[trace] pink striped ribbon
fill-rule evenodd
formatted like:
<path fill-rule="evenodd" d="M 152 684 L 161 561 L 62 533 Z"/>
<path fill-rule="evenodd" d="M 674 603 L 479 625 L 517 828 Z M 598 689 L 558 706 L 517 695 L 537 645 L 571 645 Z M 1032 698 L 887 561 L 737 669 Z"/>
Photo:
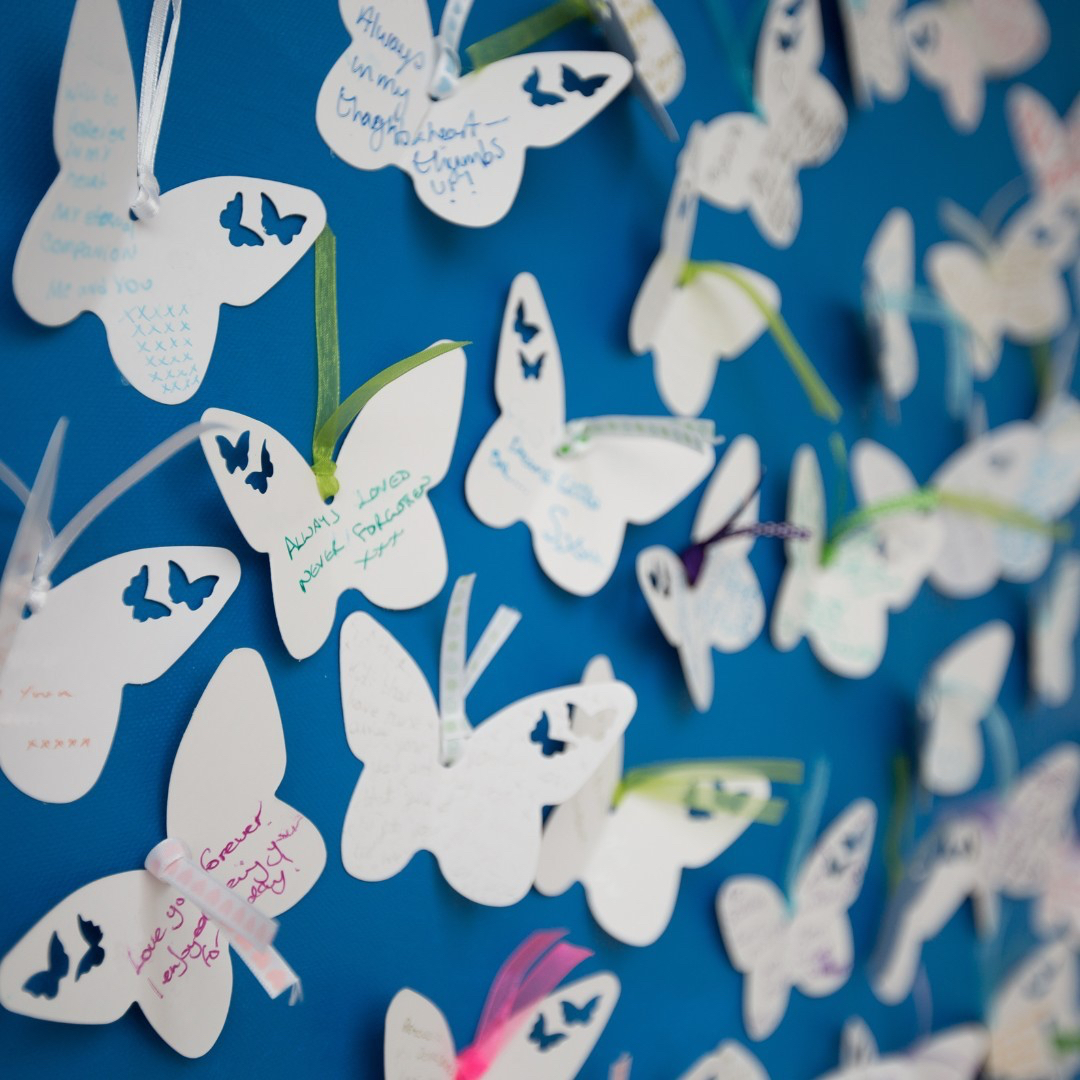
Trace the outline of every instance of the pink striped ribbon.
<path fill-rule="evenodd" d="M 208 873 L 192 859 L 189 849 L 183 841 L 168 838 L 154 847 L 146 857 L 145 868 L 157 879 L 174 887 L 226 932 L 231 945 L 272 999 L 277 997 L 287 989 L 291 989 L 290 1004 L 294 1004 L 301 996 L 299 978 L 271 944 L 278 929 L 278 921 L 259 911 Z"/>

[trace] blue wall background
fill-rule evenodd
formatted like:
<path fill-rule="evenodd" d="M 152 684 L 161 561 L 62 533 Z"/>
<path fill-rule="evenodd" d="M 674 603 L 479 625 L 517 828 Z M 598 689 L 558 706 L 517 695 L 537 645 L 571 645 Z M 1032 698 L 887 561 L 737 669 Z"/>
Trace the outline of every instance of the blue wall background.
<path fill-rule="evenodd" d="M 348 41 L 335 3 L 186 4 L 156 169 L 165 189 L 209 175 L 237 173 L 303 184 L 322 195 L 337 234 L 343 389 L 440 337 L 472 339 L 465 407 L 452 469 L 433 497 L 447 536 L 452 576 L 440 598 L 415 613 L 377 615 L 434 681 L 445 602 L 454 577 L 476 569 L 475 633 L 499 601 L 521 609 L 525 618 L 469 700 L 473 721 L 526 694 L 575 679 L 590 656 L 603 650 L 640 697 L 627 742 L 627 764 L 700 756 L 826 755 L 833 766 L 826 821 L 857 796 L 870 796 L 887 816 L 892 756 L 911 740 L 914 693 L 927 666 L 955 638 L 992 617 L 1006 617 L 1022 635 L 1001 697 L 1025 761 L 1080 728 L 1076 705 L 1050 712 L 1028 707 L 1023 650 L 1027 589 L 1003 585 L 978 600 L 948 601 L 925 588 L 910 609 L 891 620 L 889 651 L 878 674 L 863 682 L 842 681 L 819 666 L 805 644 L 783 656 L 763 637 L 741 655 L 718 657 L 717 701 L 708 716 L 693 713 L 678 668 L 635 587 L 634 556 L 646 544 L 686 542 L 698 495 L 652 526 L 631 529 L 615 576 L 595 599 L 563 593 L 539 572 L 525 528 L 487 530 L 464 505 L 463 472 L 496 412 L 492 384 L 498 329 L 510 279 L 525 268 L 539 277 L 561 342 L 570 416 L 661 411 L 648 358 L 632 358 L 625 342 L 630 303 L 655 252 L 676 153 L 628 95 L 563 147 L 532 153 L 516 207 L 490 230 L 457 229 L 426 212 L 400 172 L 359 173 L 335 159 L 314 129 L 314 101 L 324 75 Z M 638 950 L 611 941 L 591 922 L 580 886 L 553 900 L 534 894 L 508 910 L 481 909 L 452 892 L 427 854 L 385 884 L 363 884 L 346 875 L 337 856 L 341 822 L 360 767 L 345 743 L 339 697 L 337 637 L 302 665 L 286 655 L 273 620 L 266 560 L 248 549 L 228 515 L 198 449 L 190 449 L 158 472 L 95 524 L 61 565 L 60 578 L 121 550 L 160 544 L 222 544 L 238 553 L 244 575 L 232 601 L 195 647 L 157 683 L 126 690 L 116 743 L 98 785 L 80 803 L 54 807 L 31 801 L 0 779 L 4 855 L 0 899 L 0 950 L 6 951 L 47 909 L 90 879 L 138 866 L 162 834 L 167 779 L 175 751 L 197 698 L 227 650 L 251 645 L 267 659 L 282 711 L 290 762 L 280 794 L 316 822 L 331 852 L 322 881 L 282 922 L 279 946 L 304 979 L 304 1005 L 271 1004 L 240 964 L 227 1028 L 208 1057 L 191 1063 L 168 1050 L 137 1011 L 107 1028 L 55 1026 L 0 1012 L 0 1039 L 8 1075 L 67 1075 L 90 1068 L 120 1075 L 380 1076 L 384 1011 L 394 992 L 408 984 L 444 1009 L 460 1047 L 469 1040 L 496 967 L 531 930 L 562 925 L 623 980 L 622 1000 L 582 1075 L 600 1078 L 622 1050 L 634 1054 L 634 1080 L 668 1080 L 725 1037 L 741 1037 L 741 981 L 725 958 L 712 909 L 716 888 L 728 873 L 759 872 L 781 880 L 798 815 L 773 828 L 758 825 L 711 866 L 686 874 L 672 926 L 655 946 Z M 1019 171 L 1003 120 L 1004 85 L 991 85 L 982 126 L 966 138 L 950 129 L 936 96 L 916 82 L 902 103 L 854 114 L 835 159 L 801 178 L 806 203 L 800 236 L 788 252 L 770 249 L 747 219 L 702 206 L 694 255 L 742 262 L 780 283 L 785 317 L 844 405 L 844 437 L 871 436 L 898 450 L 922 481 L 963 438 L 943 409 L 944 348 L 938 331 L 919 332 L 923 376 L 897 427 L 883 419 L 857 322 L 862 255 L 882 215 L 895 204 L 912 210 L 919 256 L 942 235 L 936 207 L 947 196 L 974 211 Z M 57 417 L 72 418 L 55 510 L 59 524 L 141 453 L 212 405 L 260 416 L 303 448 L 310 436 L 315 396 L 311 255 L 252 309 L 224 309 L 213 366 L 194 400 L 168 410 L 122 385 L 94 316 L 53 331 L 34 325 L 0 286 L 0 456 L 29 481 Z M 71 3 L 20 6 L 0 42 L 0 134 L 9 162 L 1 177 L 0 265 L 10 268 L 23 227 L 55 174 L 50 121 Z M 811 1079 L 834 1065 L 843 1018 L 864 1015 L 885 1049 L 901 1049 L 926 1029 L 912 1001 L 888 1009 L 873 999 L 864 974 L 886 898 L 880 827 L 873 866 L 852 913 L 859 969 L 841 993 L 817 1002 L 794 995 L 785 1023 L 757 1052 L 775 1080 Z M 770 339 L 720 370 L 707 414 L 728 437 L 747 431 L 759 439 L 766 468 L 762 514 L 781 515 L 792 451 L 809 440 L 827 462 L 828 425 L 814 417 Z M 670 111 L 679 129 L 741 106 L 700 0 L 661 2 L 687 54 L 687 86 Z M 966 908 L 926 951 L 935 1027 L 982 1016 L 986 983 Z M 1074 97 L 1080 9 L 1068 0 L 1043 0 L 1054 31 L 1049 55 L 1025 78 L 1063 112 Z M 1027 354 L 1010 345 L 987 394 L 991 424 L 1030 414 L 1036 392 Z M 537 0 L 477 3 L 465 40 L 475 40 L 533 11 Z M 850 100 L 835 2 L 825 0 L 827 72 Z M 137 77 L 151 0 L 121 0 Z M 783 564 L 780 544 L 759 542 L 752 559 L 771 603 Z M 6 551 L 18 520 L 15 500 L 0 494 L 0 543 Z M 561 31 L 559 46 L 592 47 L 588 28 Z M 339 618 L 366 603 L 353 592 L 341 600 Z"/>

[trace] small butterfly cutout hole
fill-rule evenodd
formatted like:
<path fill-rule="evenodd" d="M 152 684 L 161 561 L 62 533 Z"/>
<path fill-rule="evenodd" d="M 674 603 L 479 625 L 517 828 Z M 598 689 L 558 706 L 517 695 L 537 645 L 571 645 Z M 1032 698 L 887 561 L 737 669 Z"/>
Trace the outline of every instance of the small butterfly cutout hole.
<path fill-rule="evenodd" d="M 542 754 L 546 757 L 564 753 L 566 749 L 566 742 L 550 737 L 550 723 L 546 711 L 540 717 L 530 736 L 530 741 L 540 746 Z"/>

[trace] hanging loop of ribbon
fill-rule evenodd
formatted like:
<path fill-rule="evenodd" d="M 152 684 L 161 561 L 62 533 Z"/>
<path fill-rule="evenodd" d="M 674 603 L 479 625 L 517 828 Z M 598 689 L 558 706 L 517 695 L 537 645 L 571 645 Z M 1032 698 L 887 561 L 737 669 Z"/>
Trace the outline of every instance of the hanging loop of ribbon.
<path fill-rule="evenodd" d="M 740 289 L 764 318 L 771 335 L 799 381 L 815 413 L 833 423 L 837 422 L 843 413 L 840 405 L 797 341 L 780 312 L 771 305 L 760 292 L 734 265 L 722 262 L 708 262 L 688 261 L 679 279 L 679 287 L 691 284 L 701 273 L 710 273 L 728 280 Z"/>
<path fill-rule="evenodd" d="M 757 521 L 736 528 L 735 523 L 748 507 L 760 490 L 764 475 L 763 469 L 754 486 L 721 527 L 709 537 L 686 548 L 679 556 L 686 570 L 688 582 L 692 586 L 701 572 L 708 549 L 723 540 L 743 536 L 752 536 L 756 538 L 793 539 L 810 539 L 810 530 L 785 522 L 763 522 Z"/>
<path fill-rule="evenodd" d="M 444 624 L 440 658 L 439 706 L 440 710 L 441 758 L 444 765 L 452 765 L 460 756 L 471 731 L 465 710 L 465 699 L 496 654 L 516 627 L 521 617 L 520 612 L 503 605 L 499 606 L 487 625 L 471 654 L 466 658 L 469 607 L 476 574 L 469 574 L 458 578 L 453 588 Z"/>
<path fill-rule="evenodd" d="M 912 512 L 930 512 L 941 509 L 984 518 L 1003 526 L 1035 533 L 1058 541 L 1070 539 L 1072 532 L 1069 523 L 1046 521 L 1018 508 L 982 496 L 938 489 L 926 486 L 897 497 L 862 507 L 843 517 L 835 525 L 822 549 L 821 563 L 826 566 L 834 559 L 839 548 L 850 535 L 872 526 L 875 522 L 894 514 Z"/>
<path fill-rule="evenodd" d="M 53 532 L 50 519 L 67 422 L 62 418 L 54 429 L 33 486 L 26 494 L 24 511 L 0 581 L 0 671 L 8 658 L 25 610 L 38 611 L 46 601 L 55 567 L 86 528 L 116 500 L 180 450 L 198 439 L 203 432 L 218 430 L 220 425 L 197 422 L 187 426 L 165 440 L 122 473 L 84 506 L 57 535 Z M 20 496 L 26 486 L 5 466 L 5 483 Z"/>
<path fill-rule="evenodd" d="M 814 762 L 807 785 L 804 789 L 799 810 L 797 831 L 790 850 L 785 882 L 785 893 L 790 902 L 794 895 L 794 888 L 803 864 L 811 851 L 819 830 L 830 781 L 831 769 L 828 760 L 822 757 Z"/>
<path fill-rule="evenodd" d="M 472 1042 L 458 1054 L 455 1080 L 477 1080 L 487 1072 L 507 1042 L 528 1018 L 530 1008 L 547 996 L 581 963 L 593 955 L 591 951 L 562 941 L 567 934 L 566 929 L 535 932 L 513 952 L 500 969 L 493 982 Z"/>
<path fill-rule="evenodd" d="M 265 915 L 203 869 L 192 857 L 187 845 L 181 840 L 168 838 L 155 846 L 146 857 L 144 866 L 155 878 L 173 887 L 217 925 L 228 936 L 229 942 L 271 998 L 276 998 L 287 989 L 291 991 L 289 1005 L 301 999 L 300 980 L 272 945 L 278 926 L 277 921 Z"/>
<path fill-rule="evenodd" d="M 461 74 L 460 43 L 465 24 L 473 4 L 473 0 L 446 0 L 440 23 L 439 32 L 435 40 L 436 53 L 428 95 L 437 101 L 449 96 L 454 92 Z"/>
<path fill-rule="evenodd" d="M 342 402 L 340 398 L 340 351 L 337 316 L 336 263 L 336 237 L 327 225 L 315 241 L 315 313 L 317 368 L 317 398 L 315 427 L 312 445 L 312 467 L 321 497 L 325 500 L 334 497 L 340 489 L 334 456 L 338 442 L 369 401 L 382 389 L 398 378 L 435 358 L 470 344 L 466 341 L 440 342 L 393 364 L 366 381 Z"/>
<path fill-rule="evenodd" d="M 561 456 L 584 452 L 590 439 L 597 436 L 638 436 L 665 439 L 699 451 L 724 441 L 722 437 L 717 438 L 712 420 L 688 418 L 660 417 L 606 416 L 593 418 L 582 418 L 568 422 L 564 428 L 564 441 L 555 450 Z"/>
<path fill-rule="evenodd" d="M 555 2 L 516 23 L 469 46 L 466 51 L 473 69 L 478 70 L 495 62 L 523 52 L 560 29 L 580 19 L 594 19 L 593 4 L 588 0 L 555 0 Z"/>
<path fill-rule="evenodd" d="M 972 358 L 974 333 L 970 325 L 932 291 L 922 288 L 914 288 L 905 292 L 874 291 L 869 297 L 868 314 L 903 313 L 914 321 L 932 323 L 941 326 L 946 336 L 948 369 L 946 385 L 946 402 L 949 413 L 956 420 L 968 415 L 973 395 L 974 371 Z"/>
<path fill-rule="evenodd" d="M 137 169 L 138 191 L 130 209 L 136 218 L 144 222 L 156 216 L 160 209 L 160 187 L 154 173 L 154 165 L 171 74 L 180 19 L 182 0 L 154 0 L 147 37 L 138 112 L 137 135 Z"/>
<path fill-rule="evenodd" d="M 787 784 L 801 784 L 803 777 L 803 762 L 790 759 L 716 759 L 646 766 L 628 770 L 621 779 L 615 791 L 612 802 L 615 807 L 629 794 L 671 804 L 704 814 L 724 814 L 752 820 L 765 824 L 776 824 L 782 819 L 787 807 L 787 800 L 775 798 L 756 798 L 741 792 L 726 790 L 725 784 L 759 778 Z"/>

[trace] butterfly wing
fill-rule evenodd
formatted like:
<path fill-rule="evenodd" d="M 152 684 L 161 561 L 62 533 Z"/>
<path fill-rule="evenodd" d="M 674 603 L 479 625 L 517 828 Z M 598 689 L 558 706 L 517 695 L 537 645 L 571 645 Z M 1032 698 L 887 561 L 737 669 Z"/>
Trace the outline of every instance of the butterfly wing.
<path fill-rule="evenodd" d="M 573 796 L 551 810 L 545 822 L 535 881 L 536 889 L 544 895 L 560 895 L 574 883 L 582 879 L 593 853 L 601 842 L 609 821 L 609 812 L 623 772 L 623 742 L 621 738 L 616 740 L 610 752 L 596 771 Z M 583 676 L 583 683 L 614 681 L 614 673 L 609 660 L 599 655 L 591 660 Z M 608 717 L 598 717 L 600 724 L 608 722 Z"/>
<path fill-rule="evenodd" d="M 136 227 L 126 213 L 137 192 L 136 161 L 136 101 L 131 63 L 117 0 L 77 0 L 73 13 L 61 68 L 52 136 L 60 171 L 29 222 L 14 260 L 13 283 L 16 297 L 25 312 L 37 322 L 51 326 L 67 323 L 84 310 L 94 310 L 102 294 L 114 288 L 112 273 L 123 258 L 127 262 L 137 256 Z"/>
<path fill-rule="evenodd" d="M 698 1060 L 679 1080 L 770 1080 L 757 1058 L 734 1040 L 725 1040 L 713 1051 Z"/>
<path fill-rule="evenodd" d="M 772 643 L 779 650 L 785 652 L 794 648 L 807 633 L 807 616 L 815 583 L 821 572 L 821 557 L 825 536 L 825 507 L 822 477 L 816 454 L 812 447 L 804 444 L 796 453 L 790 473 L 786 519 L 790 524 L 806 529 L 809 533 L 807 540 L 787 539 L 784 543 L 786 566 L 774 605 L 771 628 Z"/>
<path fill-rule="evenodd" d="M 1080 791 L 1080 748 L 1074 743 L 1064 742 L 1044 753 L 1018 776 L 1008 791 L 1002 812 L 995 823 L 988 874 L 1003 894 L 1015 899 L 1033 898 L 1044 891 L 1053 873 L 1076 840 L 1075 807 Z"/>
<path fill-rule="evenodd" d="M 921 80 L 939 93 L 947 116 L 957 130 L 966 133 L 974 130 L 981 120 L 985 101 L 985 73 L 972 42 L 973 33 L 966 10 L 970 5 L 967 0 L 959 4 L 948 4 L 935 0 L 925 0 L 908 9 L 903 18 L 903 26 L 908 40 L 908 53 L 912 68 Z"/>
<path fill-rule="evenodd" d="M 900 304 L 914 290 L 914 224 L 909 211 L 898 207 L 889 212 L 878 227 L 864 260 L 863 300 L 879 375 L 887 398 L 897 402 L 908 396 L 914 388 L 918 374 L 918 356 L 909 317 Z"/>
<path fill-rule="evenodd" d="M 563 142 L 598 115 L 630 81 L 634 67 L 616 52 L 531 52 L 499 60 L 463 77 L 451 95 L 431 104 L 420 135 L 401 157 L 400 166 L 412 176 L 418 197 L 433 212 L 457 224 L 481 228 L 501 220 L 511 208 L 520 186 L 528 147 L 548 147 Z"/>
<path fill-rule="evenodd" d="M 611 0 L 611 6 L 628 32 L 636 54 L 634 68 L 637 75 L 646 85 L 650 94 L 662 105 L 668 105 L 677 97 L 683 86 L 685 75 L 685 61 L 679 44 L 669 24 L 652 0 Z"/>
<path fill-rule="evenodd" d="M 907 0 L 841 0 L 840 9 L 843 22 L 846 50 L 857 102 L 862 109 L 871 106 L 875 100 L 896 101 L 906 95 L 909 79 L 908 70 L 907 45 L 899 18 Z"/>
<path fill-rule="evenodd" d="M 323 139 L 337 156 L 357 168 L 374 169 L 403 163 L 412 134 L 420 131 L 431 104 L 428 93 L 436 53 L 428 5 L 424 0 L 399 0 L 376 8 L 359 0 L 340 0 L 340 13 L 352 39 L 347 50 L 340 56 L 326 76 L 316 101 L 316 124 Z"/>
<path fill-rule="evenodd" d="M 604 930 L 617 939 L 631 945 L 646 946 L 656 941 L 666 929 L 676 905 L 682 872 L 709 864 L 732 845 L 753 822 L 752 813 L 719 812 L 706 816 L 691 816 L 686 808 L 630 792 L 611 811 L 607 826 L 590 859 L 583 877 L 591 913 Z M 744 797 L 749 805 L 763 804 L 772 792 L 769 782 L 760 776 L 728 780 L 721 785 L 724 794 Z"/>
<path fill-rule="evenodd" d="M 262 296 L 298 262 L 326 224 L 326 211 L 318 197 L 306 189 L 265 180 L 240 177 L 218 177 L 190 183 L 160 196 L 161 209 L 150 223 L 134 223 L 141 278 L 124 279 L 134 285 L 112 290 L 93 307 L 105 325 L 112 355 L 123 376 L 142 393 L 165 404 L 177 404 L 190 398 L 204 379 L 216 338 L 220 304 L 249 305 Z M 287 245 L 266 234 L 260 223 L 259 210 L 261 195 L 270 195 L 277 205 L 305 218 L 296 239 Z M 241 199 L 243 226 L 266 241 L 256 245 L 231 242 L 232 231 L 222 222 L 223 211 L 235 199 Z"/>
<path fill-rule="evenodd" d="M 908 996 L 915 982 L 923 945 L 937 936 L 967 898 L 978 893 L 983 884 L 987 852 L 985 825 L 978 817 L 954 816 L 940 821 L 920 842 L 905 871 L 904 879 L 891 901 L 870 966 L 869 977 L 874 994 L 885 1004 L 897 1004 Z"/>
<path fill-rule="evenodd" d="M 1029 676 L 1034 693 L 1043 704 L 1053 707 L 1063 706 L 1071 699 L 1075 684 L 1075 644 L 1080 621 L 1080 554 L 1067 552 L 1061 556 L 1050 581 L 1038 595 L 1032 606 L 1029 634 Z"/>
<path fill-rule="evenodd" d="M 860 562 L 858 592 L 897 612 L 909 606 L 925 580 L 940 550 L 943 540 L 943 528 L 936 515 L 920 511 L 885 515 L 843 543 L 836 563 Z M 868 507 L 914 495 L 917 489 L 914 477 L 901 459 L 879 443 L 864 438 L 853 446 L 850 457 L 852 487 L 860 506 Z"/>
<path fill-rule="evenodd" d="M 987 1072 L 991 1077 L 1013 1080 L 1035 1080 L 1040 1077 L 1070 1076 L 1080 1062 L 1080 1057 L 1074 1050 L 1061 1054 L 1055 1044 L 1054 1035 L 1074 1032 L 1080 1023 L 1076 1002 L 1080 992 L 1075 945 L 1064 939 L 1035 949 L 1003 980 L 990 1005 L 988 1022 L 990 1038 Z"/>
<path fill-rule="evenodd" d="M 383 880 L 399 872 L 427 841 L 429 817 L 440 814 L 443 774 L 439 761 L 439 711 L 426 679 L 408 652 L 369 615 L 358 611 L 345 619 L 341 629 L 340 644 L 342 700 L 349 749 L 365 764 L 348 808 L 342 831 L 342 859 L 348 873 L 363 880 Z"/>
<path fill-rule="evenodd" d="M 502 414 L 488 432 L 469 465 L 465 483 L 467 502 L 482 522 L 496 529 L 524 520 L 530 504 L 544 484 L 545 470 L 551 471 L 553 453 L 561 440 L 565 421 L 565 390 L 559 345 L 538 283 L 532 274 L 520 273 L 513 280 L 504 313 L 496 365 L 495 394 Z M 520 358 L 525 357 L 531 365 L 540 364 L 537 376 L 527 378 Z"/>
<path fill-rule="evenodd" d="M 970 33 L 973 46 L 982 69 L 989 77 L 1004 78 L 1021 73 L 1037 63 L 1045 54 L 1050 41 L 1050 27 L 1038 0 L 968 0 Z"/>
<path fill-rule="evenodd" d="M 491 906 L 506 906 L 521 900 L 536 877 L 541 847 L 541 813 L 543 806 L 555 806 L 574 796 L 608 757 L 632 717 L 637 702 L 632 690 L 622 682 L 584 683 L 535 694 L 507 706 L 473 730 L 461 760 L 443 773 L 445 802 L 428 823 L 430 850 L 435 854 L 447 883 L 469 899 Z M 554 751 L 545 755 L 541 737 L 545 719 Z M 590 720 L 579 732 L 574 731 L 582 716 Z"/>
<path fill-rule="evenodd" d="M 286 754 L 280 715 L 269 675 L 260 654 L 250 649 L 237 649 L 228 654 L 219 666 L 198 703 L 178 748 L 170 779 L 167 818 L 168 835 L 183 840 L 204 869 L 271 918 L 296 904 L 319 879 L 326 862 L 326 848 L 317 828 L 297 810 L 275 797 L 285 771 Z"/>
<path fill-rule="evenodd" d="M 792 891 L 796 911 L 792 928 L 791 966 L 796 985 L 809 996 L 820 997 L 833 993 L 846 983 L 853 966 L 853 947 L 851 923 L 847 913 L 860 893 L 873 846 L 877 816 L 874 803 L 861 798 L 848 806 L 819 838 L 814 848 L 800 868 Z"/>
<path fill-rule="evenodd" d="M 717 915 L 725 948 L 734 967 L 744 975 L 743 1015 L 747 1033 L 755 1042 L 767 1038 L 778 1026 L 786 1010 L 792 984 L 787 953 L 789 921 L 784 897 L 772 882 L 757 876 L 741 875 L 727 878 L 719 890 L 716 901 Z"/>
<path fill-rule="evenodd" d="M 618 979 L 612 974 L 604 972 L 563 985 L 531 1008 L 484 1073 L 485 1080 L 519 1080 L 526 1077 L 543 1077 L 547 1080 L 572 1080 L 577 1077 L 604 1030 L 617 1003 L 621 989 Z M 564 1037 L 545 1042 L 535 1041 L 530 1037 L 542 1017 L 544 1030 L 549 1036 L 560 1035 Z M 579 1022 L 567 1021 L 567 1004 L 571 1015 L 579 1018 Z"/>
<path fill-rule="evenodd" d="M 0 961 L 0 1002 L 11 1011 L 40 1019 L 81 1024 L 107 1024 L 119 1018 L 136 1002 L 163 1040 L 187 1058 L 205 1055 L 219 1036 L 228 1012 L 233 983 L 226 939 L 170 888 L 141 870 L 104 877 L 78 890 L 44 916 Z M 86 947 L 79 924 L 88 919 L 99 929 L 103 960 L 77 978 L 72 973 L 60 979 L 56 994 L 51 998 L 26 989 L 27 978 L 40 969 L 54 935 L 69 958 L 82 957 Z"/>
<path fill-rule="evenodd" d="M 70 802 L 89 791 L 102 771 L 115 733 L 124 685 L 150 683 L 165 673 L 208 627 L 235 589 L 240 577 L 239 563 L 228 550 L 208 547 L 148 548 L 108 558 L 52 587 L 43 608 L 22 623 L 12 652 L 0 675 L 0 768 L 17 787 L 32 797 L 49 802 Z M 169 603 L 167 579 L 170 562 L 182 567 L 194 578 L 215 577 L 213 591 L 197 610 Z M 144 571 L 148 579 L 147 593 L 166 610 L 166 616 L 140 621 L 126 599 L 131 580 Z"/>
<path fill-rule="evenodd" d="M 664 403 L 677 415 L 696 416 L 704 409 L 712 392 L 718 361 L 734 359 L 747 350 L 766 330 L 768 321 L 742 288 L 722 276 L 705 272 L 675 290 L 656 329 L 652 346 L 656 384 Z M 781 299 L 777 285 L 765 276 L 740 266 L 732 266 L 733 270 L 746 280 L 773 309 L 779 309 Z"/>
<path fill-rule="evenodd" d="M 392 1000 L 386 1014 L 384 1044 L 384 1069 L 386 1080 L 454 1080 L 457 1069 L 455 1045 L 445 1017 L 431 1001 L 416 992 L 406 988 L 399 991 Z"/>
<path fill-rule="evenodd" d="M 984 755 L 980 723 L 997 701 L 1013 649 L 1013 632 L 1006 622 L 995 620 L 967 634 L 952 646 L 935 662 L 920 693 L 919 715 L 924 727 L 920 756 L 920 781 L 929 791 L 942 795 L 955 795 L 971 789 L 981 773 Z"/>
<path fill-rule="evenodd" d="M 907 1058 L 917 1070 L 918 1080 L 976 1080 L 989 1051 L 989 1035 L 985 1028 L 976 1023 L 956 1026 L 922 1040 L 908 1052 Z"/>
<path fill-rule="evenodd" d="M 947 459 L 930 480 L 933 488 L 962 495 L 988 498 L 999 504 L 1015 506 L 1019 504 L 1039 452 L 1041 439 L 1037 426 L 1023 421 L 1014 421 L 997 428 L 967 444 Z M 942 506 L 934 513 L 943 530 L 943 541 L 930 572 L 931 583 L 941 592 L 950 596 L 977 596 L 988 590 L 1003 573 L 1000 536 L 1011 530 L 985 517 Z"/>
<path fill-rule="evenodd" d="M 447 557 L 441 528 L 429 494 L 446 476 L 454 450 L 464 396 L 466 361 L 463 348 L 441 355 L 393 381 L 372 398 L 345 437 L 338 455 L 338 476 L 342 489 L 335 501 L 352 538 L 345 559 L 349 583 L 377 605 L 392 610 L 411 609 L 432 600 L 446 582 Z M 411 435 L 402 439 L 403 420 Z"/>

